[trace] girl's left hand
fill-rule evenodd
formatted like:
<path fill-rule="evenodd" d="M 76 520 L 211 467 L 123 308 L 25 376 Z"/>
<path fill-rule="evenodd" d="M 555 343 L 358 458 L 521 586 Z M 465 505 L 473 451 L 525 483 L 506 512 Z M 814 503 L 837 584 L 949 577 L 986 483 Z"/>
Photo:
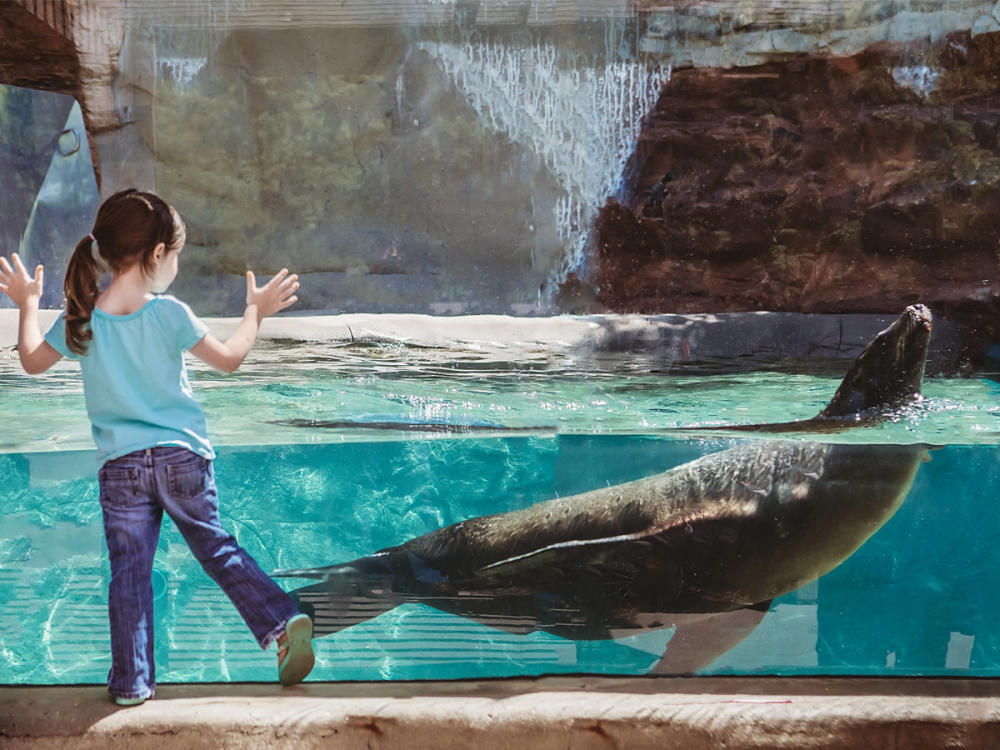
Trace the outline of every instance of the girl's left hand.
<path fill-rule="evenodd" d="M 33 302 L 36 309 L 43 291 L 43 265 L 38 265 L 35 270 L 34 278 L 31 277 L 17 253 L 12 253 L 13 268 L 5 257 L 0 256 L 0 290 L 7 294 L 17 307 L 22 310 Z"/>
<path fill-rule="evenodd" d="M 261 287 L 257 287 L 255 274 L 248 270 L 246 274 L 247 282 L 247 294 L 246 299 L 247 305 L 256 305 L 258 309 L 258 323 L 264 318 L 285 309 L 295 303 L 298 299 L 295 293 L 299 286 L 297 274 L 289 275 L 287 269 L 283 268 L 268 282 Z"/>

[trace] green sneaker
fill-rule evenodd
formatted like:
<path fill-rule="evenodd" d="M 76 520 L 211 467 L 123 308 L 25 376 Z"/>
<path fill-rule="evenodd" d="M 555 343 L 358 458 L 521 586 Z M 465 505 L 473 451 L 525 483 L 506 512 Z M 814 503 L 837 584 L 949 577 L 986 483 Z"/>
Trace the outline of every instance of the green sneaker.
<path fill-rule="evenodd" d="M 312 620 L 306 615 L 300 614 L 291 618 L 286 624 L 285 631 L 278 639 L 278 670 L 279 682 L 283 685 L 287 686 L 299 683 L 307 676 L 314 666 L 315 658 L 311 642 L 313 629 Z"/>
<path fill-rule="evenodd" d="M 144 697 L 131 698 L 118 696 L 114 696 L 113 700 L 116 705 L 127 707 L 135 706 L 143 704 L 147 699 Z"/>

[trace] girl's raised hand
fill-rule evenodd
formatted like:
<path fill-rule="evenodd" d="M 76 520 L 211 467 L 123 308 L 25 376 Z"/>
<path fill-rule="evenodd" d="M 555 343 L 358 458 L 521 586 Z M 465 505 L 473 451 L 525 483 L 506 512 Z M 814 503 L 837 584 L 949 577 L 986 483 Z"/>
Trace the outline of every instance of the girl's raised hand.
<path fill-rule="evenodd" d="M 36 266 L 33 279 L 28 273 L 18 254 L 12 253 L 13 267 L 5 257 L 0 256 L 0 290 L 7 294 L 17 307 L 22 310 L 33 302 L 37 309 L 43 289 L 43 265 Z"/>
<path fill-rule="evenodd" d="M 268 316 L 287 308 L 297 301 L 295 293 L 299 286 L 297 274 L 289 274 L 287 269 L 282 269 L 271 280 L 261 287 L 257 287 L 255 276 L 252 271 L 247 271 L 247 294 L 246 301 L 247 305 L 256 305 L 258 309 L 258 321 Z"/>

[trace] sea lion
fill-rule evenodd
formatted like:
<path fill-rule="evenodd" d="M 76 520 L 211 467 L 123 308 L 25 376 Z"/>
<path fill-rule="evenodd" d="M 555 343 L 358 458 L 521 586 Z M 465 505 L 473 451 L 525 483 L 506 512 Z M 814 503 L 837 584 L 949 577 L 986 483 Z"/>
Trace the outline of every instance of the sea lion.
<path fill-rule="evenodd" d="M 680 430 L 710 430 L 768 432 L 774 433 L 809 432 L 826 433 L 835 432 L 865 424 L 873 424 L 889 417 L 895 410 L 920 397 L 932 324 L 931 312 L 925 305 L 917 304 L 906 308 L 899 318 L 873 338 L 853 363 L 828 405 L 812 419 L 778 423 L 739 425 L 685 427 Z"/>
<path fill-rule="evenodd" d="M 924 451 L 922 446 L 860 445 L 762 440 L 708 455 L 653 476 L 568 497 L 549 500 L 521 510 L 467 519 L 351 562 L 317 568 L 277 571 L 275 575 L 321 579 L 292 593 L 303 611 L 313 616 L 319 637 L 356 624 L 406 602 L 418 602 L 504 630 L 522 633 L 538 630 L 573 639 L 611 639 L 649 628 L 679 626 L 656 672 L 693 672 L 742 639 L 760 621 L 771 600 L 821 576 L 844 561 L 890 518 L 907 494 Z M 915 307 L 875 339 L 892 333 L 884 346 L 868 347 L 859 359 L 879 383 L 898 383 L 898 387 L 868 386 L 852 370 L 825 411 L 838 412 L 858 402 L 854 394 L 882 393 L 895 404 L 899 389 L 919 391 L 920 380 L 879 371 L 877 362 L 893 368 L 905 363 L 922 374 L 928 339 L 923 308 Z M 892 357 L 869 354 L 892 349 Z"/>
<path fill-rule="evenodd" d="M 569 497 L 550 500 L 519 511 L 465 520 L 349 563 L 320 568 L 276 572 L 322 580 L 292 592 L 301 609 L 314 617 L 317 636 L 339 631 L 407 602 L 417 601 L 506 631 L 524 633 L 539 629 L 566 638 L 586 640 L 620 637 L 642 629 L 680 625 L 715 614 L 745 609 L 759 615 L 745 623 L 752 629 L 773 598 L 796 589 L 838 566 L 891 517 L 907 493 L 921 459 L 921 446 L 827 444 L 765 440 L 711 454 L 656 476 Z M 701 653 L 683 667 L 677 664 L 665 671 L 690 672 L 712 659 Z M 714 658 L 718 649 L 700 644 Z"/>

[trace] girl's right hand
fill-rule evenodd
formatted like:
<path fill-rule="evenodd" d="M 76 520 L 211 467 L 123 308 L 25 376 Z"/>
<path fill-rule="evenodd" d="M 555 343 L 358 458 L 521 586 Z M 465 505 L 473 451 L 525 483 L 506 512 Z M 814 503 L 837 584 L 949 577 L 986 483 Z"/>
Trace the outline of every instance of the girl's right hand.
<path fill-rule="evenodd" d="M 30 277 L 17 252 L 12 254 L 13 268 L 5 257 L 0 256 L 0 290 L 6 293 L 18 308 L 22 310 L 33 302 L 37 309 L 42 293 L 43 287 L 43 265 L 38 265 L 35 270 L 34 278 Z"/>
<path fill-rule="evenodd" d="M 287 269 L 282 269 L 271 280 L 261 287 L 257 287 L 255 276 L 252 271 L 247 271 L 247 293 L 246 300 L 247 306 L 257 305 L 258 322 L 264 318 L 289 307 L 297 301 L 296 291 L 299 287 L 298 278 L 296 274 L 289 275 Z"/>

